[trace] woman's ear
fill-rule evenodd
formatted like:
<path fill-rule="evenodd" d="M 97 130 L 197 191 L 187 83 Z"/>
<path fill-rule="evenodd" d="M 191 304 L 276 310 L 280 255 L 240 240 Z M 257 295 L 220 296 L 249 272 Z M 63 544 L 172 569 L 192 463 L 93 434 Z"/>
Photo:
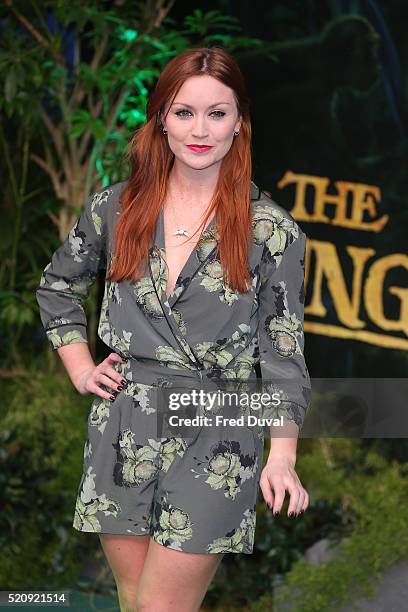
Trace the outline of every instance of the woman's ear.
<path fill-rule="evenodd" d="M 156 114 L 156 125 L 160 127 L 164 126 L 163 125 L 163 122 L 162 115 L 160 111 L 159 110 Z"/>
<path fill-rule="evenodd" d="M 164 126 L 165 125 L 166 117 L 166 111 L 168 107 L 166 103 L 164 106 L 162 106 L 158 112 L 160 121 L 160 125 Z"/>

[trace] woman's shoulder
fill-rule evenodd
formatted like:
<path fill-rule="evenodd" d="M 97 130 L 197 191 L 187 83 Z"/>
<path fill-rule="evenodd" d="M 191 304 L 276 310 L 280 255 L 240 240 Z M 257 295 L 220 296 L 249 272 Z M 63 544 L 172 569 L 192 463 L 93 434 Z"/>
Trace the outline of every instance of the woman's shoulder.
<path fill-rule="evenodd" d="M 120 197 L 124 188 L 128 182 L 128 179 L 101 187 L 92 192 L 89 199 L 91 210 L 94 217 L 98 216 L 104 222 L 108 222 L 108 227 L 113 223 L 115 218 L 120 213 Z"/>
<path fill-rule="evenodd" d="M 128 183 L 128 179 L 122 181 L 114 183 L 110 185 L 102 187 L 93 192 L 91 198 L 96 202 L 106 203 L 107 205 L 111 206 L 117 203 L 122 192 Z"/>
<path fill-rule="evenodd" d="M 297 222 L 288 210 L 279 204 L 267 193 L 260 188 L 251 180 L 251 192 L 252 214 L 254 227 L 258 226 L 263 228 L 268 227 L 272 230 L 283 231 L 289 233 L 293 239 L 297 238 L 304 233 Z"/>
<path fill-rule="evenodd" d="M 283 219 L 292 222 L 297 225 L 296 221 L 289 211 L 275 201 L 267 192 L 262 190 L 254 181 L 251 181 L 251 197 L 253 213 L 260 215 L 264 213 L 277 221 Z"/>

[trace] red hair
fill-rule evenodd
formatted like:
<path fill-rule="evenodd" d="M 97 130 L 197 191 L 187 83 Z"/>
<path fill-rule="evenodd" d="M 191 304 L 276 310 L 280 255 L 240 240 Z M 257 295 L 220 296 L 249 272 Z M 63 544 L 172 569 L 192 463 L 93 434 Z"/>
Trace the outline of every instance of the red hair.
<path fill-rule="evenodd" d="M 107 278 L 118 282 L 128 277 L 134 283 L 145 273 L 148 249 L 152 245 L 155 225 L 163 202 L 166 196 L 169 174 L 174 161 L 174 156 L 163 133 L 160 117 L 170 99 L 169 107 L 185 81 L 192 76 L 209 75 L 215 78 L 233 90 L 238 112 L 242 121 L 239 136 L 234 138 L 230 149 L 221 162 L 217 184 L 202 226 L 205 227 L 211 214 L 215 210 L 214 224 L 219 234 L 217 249 L 224 275 L 224 282 L 232 289 L 242 292 L 248 292 L 251 281 L 248 265 L 248 250 L 252 232 L 250 191 L 252 170 L 251 147 L 251 127 L 249 111 L 249 99 L 246 93 L 243 75 L 235 59 L 226 51 L 219 47 L 191 48 L 176 56 L 165 66 L 147 103 L 145 124 L 136 130 L 127 148 L 127 154 L 131 169 L 130 177 L 121 197 L 121 212 L 116 227 L 114 255 Z M 144 262 L 144 271 L 140 270 Z"/>

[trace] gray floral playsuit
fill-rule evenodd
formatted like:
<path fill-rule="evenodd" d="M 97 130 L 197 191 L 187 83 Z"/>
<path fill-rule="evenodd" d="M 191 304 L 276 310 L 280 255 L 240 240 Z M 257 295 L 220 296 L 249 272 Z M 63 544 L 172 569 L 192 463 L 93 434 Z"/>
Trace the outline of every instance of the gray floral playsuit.
<path fill-rule="evenodd" d="M 87 439 L 84 448 L 84 468 L 78 492 L 73 525 L 76 530 L 112 534 L 151 535 L 155 541 L 167 547 L 191 553 L 253 553 L 260 474 L 263 466 L 264 427 L 221 424 L 207 432 L 202 424 L 187 435 L 173 435 L 167 430 L 159 430 L 159 405 L 167 391 L 200 389 L 204 383 L 215 388 L 223 381 L 244 383 L 256 378 L 256 364 L 264 381 L 290 381 L 276 414 L 302 426 L 310 401 L 310 380 L 303 354 L 304 269 L 306 236 L 290 214 L 251 183 L 253 233 L 248 260 L 253 283 L 249 292 L 239 293 L 225 284 L 216 247 L 217 229 L 212 218 L 182 270 L 171 297 L 166 296 L 167 269 L 165 259 L 163 211 L 159 216 L 145 274 L 136 284 L 128 281 L 106 283 L 97 333 L 104 343 L 123 358 L 123 362 L 114 366 L 128 382 L 113 401 L 95 396 L 90 408 Z M 95 192 L 87 201 L 84 211 L 43 272 L 36 295 L 45 332 L 52 349 L 87 340 L 86 317 L 83 304 L 100 268 L 106 270 L 113 253 L 115 223 L 120 213 L 119 197 L 126 181 Z"/>

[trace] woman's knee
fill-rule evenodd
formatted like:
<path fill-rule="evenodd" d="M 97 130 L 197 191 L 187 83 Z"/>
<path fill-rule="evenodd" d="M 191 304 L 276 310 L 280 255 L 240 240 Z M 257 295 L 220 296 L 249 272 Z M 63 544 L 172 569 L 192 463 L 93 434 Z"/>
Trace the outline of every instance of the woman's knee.
<path fill-rule="evenodd" d="M 133 583 L 115 578 L 120 606 L 121 612 L 135 612 L 138 610 L 137 603 L 137 586 Z"/>
<path fill-rule="evenodd" d="M 153 542 L 147 557 L 147 562 L 142 575 L 136 598 L 136 612 L 197 612 L 204 598 L 208 588 L 224 555 L 220 554 L 215 555 L 184 553 L 167 548 Z"/>

